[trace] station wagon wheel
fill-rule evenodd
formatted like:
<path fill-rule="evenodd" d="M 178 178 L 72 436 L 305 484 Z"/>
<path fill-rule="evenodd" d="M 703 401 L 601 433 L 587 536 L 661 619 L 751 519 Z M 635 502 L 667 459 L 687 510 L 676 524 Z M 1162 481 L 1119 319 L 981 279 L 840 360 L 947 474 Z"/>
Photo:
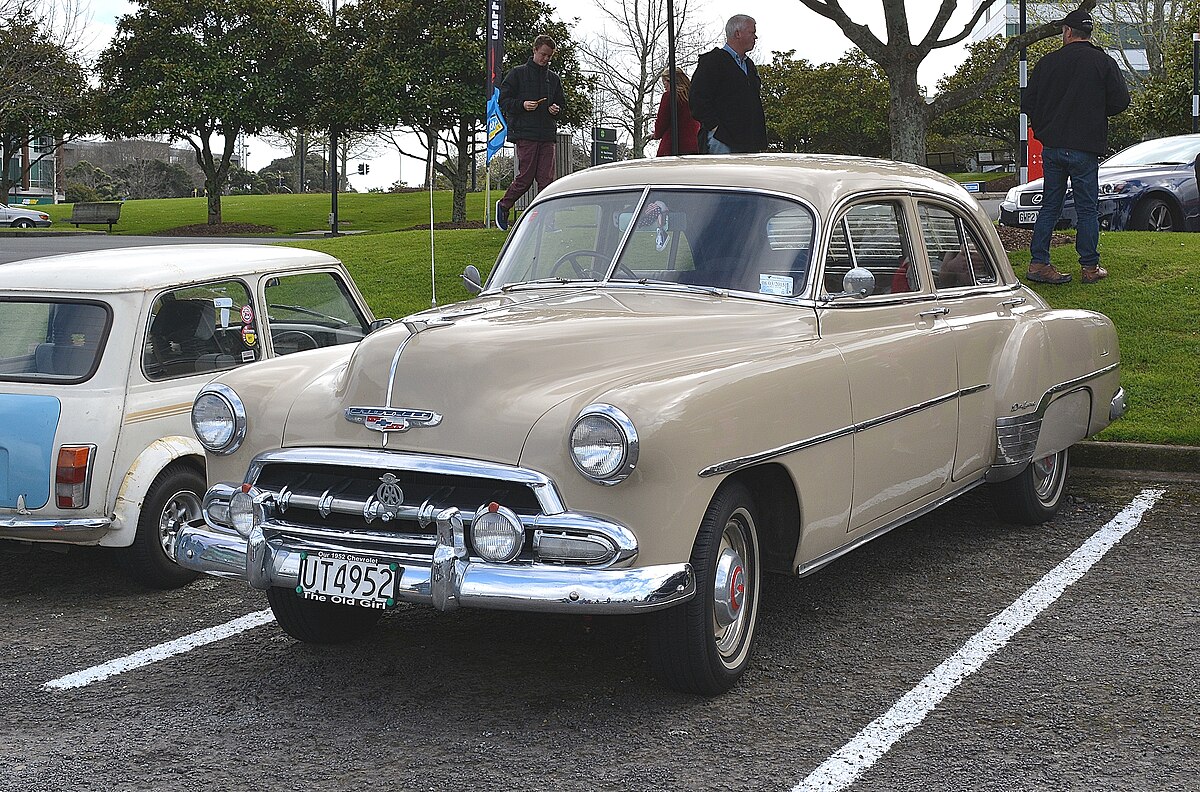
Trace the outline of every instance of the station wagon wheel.
<path fill-rule="evenodd" d="M 165 469 L 147 491 L 138 519 L 138 525 L 132 545 L 122 549 L 119 557 L 122 565 L 134 580 L 153 588 L 170 589 L 185 585 L 197 577 L 198 573 L 181 567 L 174 562 L 173 555 L 179 529 L 186 523 L 202 516 L 201 500 L 207 486 L 204 477 L 192 466 L 177 463 Z"/>
<path fill-rule="evenodd" d="M 1046 522 L 1057 513 L 1062 503 L 1069 471 L 1069 448 L 1055 453 L 1033 460 L 1020 475 L 1007 481 L 991 484 L 992 505 L 1003 519 L 1013 522 L 1032 525 Z"/>
<path fill-rule="evenodd" d="M 290 636 L 305 643 L 330 644 L 346 643 L 361 637 L 375 625 L 383 614 L 381 610 L 302 599 L 294 590 L 271 586 L 267 591 L 267 598 L 278 625 Z"/>
<path fill-rule="evenodd" d="M 712 696 L 730 689 L 747 669 L 755 634 L 760 592 L 760 563 L 754 502 L 749 491 L 742 484 L 730 483 L 718 490 L 703 518 L 690 560 L 696 576 L 697 594 L 687 603 L 653 614 L 648 624 L 647 649 L 651 670 L 663 683 L 678 690 Z"/>

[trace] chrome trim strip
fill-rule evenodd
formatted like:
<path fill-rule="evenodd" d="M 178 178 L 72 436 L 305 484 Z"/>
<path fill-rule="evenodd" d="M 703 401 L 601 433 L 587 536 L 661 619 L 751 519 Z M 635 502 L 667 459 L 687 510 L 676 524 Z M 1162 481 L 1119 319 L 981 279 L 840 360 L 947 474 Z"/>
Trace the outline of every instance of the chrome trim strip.
<path fill-rule="evenodd" d="M 876 529 L 843 546 L 821 556 L 807 563 L 797 566 L 797 576 L 805 576 L 818 570 L 831 562 L 870 541 L 892 530 L 929 513 L 984 482 L 984 478 L 981 476 L 967 483 L 950 493 L 893 522 Z"/>
<path fill-rule="evenodd" d="M 745 456 L 724 461 L 702 469 L 697 473 L 702 478 L 724 473 L 728 473 L 844 436 L 864 431 L 894 420 L 904 417 L 948 401 L 985 390 L 992 386 L 985 383 L 933 398 L 924 402 L 866 421 L 772 449 Z"/>
<path fill-rule="evenodd" d="M 628 614 L 663 609 L 690 599 L 696 592 L 695 576 L 690 564 L 665 564 L 633 569 L 601 569 L 550 564 L 495 564 L 465 561 L 456 540 L 455 510 L 446 510 L 438 515 L 439 530 L 434 559 L 416 563 L 401 554 L 370 551 L 382 560 L 393 560 L 404 567 L 395 596 L 400 601 L 431 605 L 447 611 L 457 606 L 538 612 L 609 614 Z M 245 580 L 258 589 L 276 587 L 294 588 L 298 581 L 301 550 L 328 548 L 291 537 L 285 542 L 256 528 L 247 541 L 231 531 L 212 530 L 196 521 L 181 529 L 176 546 L 176 561 L 183 567 L 220 577 Z"/>
<path fill-rule="evenodd" d="M 494 479 L 528 486 L 534 493 L 544 514 L 553 515 L 565 512 L 566 508 L 552 480 L 546 476 L 531 470 L 509 465 L 462 458 L 404 452 L 380 449 L 304 448 L 288 448 L 261 453 L 251 461 L 244 483 L 256 484 L 264 466 L 270 464 L 330 465 L 388 470 L 403 470 L 440 475 L 453 475 Z"/>
<path fill-rule="evenodd" d="M 108 518 L 41 519 L 0 518 L 0 529 L 4 530 L 37 532 L 46 530 L 55 532 L 55 534 L 70 534 L 111 528 L 112 520 Z"/>

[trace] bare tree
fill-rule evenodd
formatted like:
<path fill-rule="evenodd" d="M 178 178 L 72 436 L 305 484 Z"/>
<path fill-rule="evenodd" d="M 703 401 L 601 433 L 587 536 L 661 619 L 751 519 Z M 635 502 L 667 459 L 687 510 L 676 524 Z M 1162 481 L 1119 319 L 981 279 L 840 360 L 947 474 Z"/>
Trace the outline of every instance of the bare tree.
<path fill-rule="evenodd" d="M 592 102 L 601 112 L 600 121 L 616 123 L 631 141 L 631 153 L 640 158 L 650 139 L 656 113 L 660 74 L 668 67 L 666 0 L 624 0 L 608 3 L 597 0 L 597 7 L 607 19 L 601 33 L 580 45 L 583 62 L 595 74 L 597 95 Z M 712 37 L 703 24 L 691 22 L 692 12 L 699 10 L 698 4 L 687 0 L 675 0 L 674 7 L 676 22 L 676 53 L 677 67 L 688 71 Z M 615 105 L 615 113 L 605 111 L 610 99 Z"/>
<path fill-rule="evenodd" d="M 929 30 L 915 44 L 912 39 L 904 0 L 882 0 L 887 40 L 882 42 L 867 26 L 851 19 L 837 0 L 799 0 L 804 6 L 836 23 L 847 37 L 883 69 L 889 81 L 889 117 L 891 133 L 891 154 L 894 159 L 921 164 L 925 161 L 926 131 L 931 119 L 952 111 L 981 96 L 986 86 L 994 81 L 1012 65 L 1023 46 L 1061 34 L 1061 28 L 1048 23 L 1031 28 L 1025 34 L 1009 38 L 991 68 L 976 81 L 927 101 L 917 80 L 918 66 L 933 50 L 954 45 L 965 39 L 995 0 L 983 0 L 960 32 L 943 38 L 945 28 L 958 4 L 958 0 L 941 0 Z M 1083 0 L 1078 7 L 1089 11 L 1096 6 L 1096 0 Z"/>

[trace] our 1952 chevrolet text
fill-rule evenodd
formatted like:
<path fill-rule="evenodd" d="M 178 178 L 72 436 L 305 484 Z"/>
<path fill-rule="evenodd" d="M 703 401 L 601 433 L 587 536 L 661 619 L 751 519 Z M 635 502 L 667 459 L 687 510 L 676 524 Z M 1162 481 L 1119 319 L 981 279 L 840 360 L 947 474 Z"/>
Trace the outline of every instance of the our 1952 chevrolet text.
<path fill-rule="evenodd" d="M 839 157 L 758 155 L 669 158 L 592 168 L 554 182 L 519 219 L 485 286 L 469 267 L 477 298 L 409 317 L 347 349 L 318 350 L 218 376 L 195 400 L 191 420 L 209 456 L 204 520 L 182 530 L 176 550 L 179 564 L 264 588 L 282 630 L 303 641 L 338 642 L 361 636 L 396 602 L 573 613 L 649 614 L 646 643 L 652 672 L 672 687 L 711 695 L 730 688 L 749 666 L 764 572 L 810 574 L 842 554 L 986 481 L 1002 514 L 1023 523 L 1048 520 L 1062 503 L 1071 446 L 1124 412 L 1116 334 L 1107 317 L 1083 310 L 1053 310 L 1015 278 L 991 223 L 964 189 L 929 170 L 892 162 Z"/>

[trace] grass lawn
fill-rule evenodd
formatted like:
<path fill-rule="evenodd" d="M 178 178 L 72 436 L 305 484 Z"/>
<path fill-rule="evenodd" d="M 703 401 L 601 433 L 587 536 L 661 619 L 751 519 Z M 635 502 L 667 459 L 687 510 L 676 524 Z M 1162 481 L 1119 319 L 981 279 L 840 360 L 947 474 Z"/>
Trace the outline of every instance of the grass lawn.
<path fill-rule="evenodd" d="M 226 196 L 222 197 L 222 220 L 226 223 L 246 223 L 272 227 L 281 235 L 327 229 L 331 197 L 327 194 L 281 195 Z M 342 230 L 380 232 L 406 229 L 429 222 L 429 197 L 427 192 L 393 194 L 339 193 L 339 219 Z M 207 223 L 207 201 L 203 198 L 131 200 L 123 203 L 120 221 L 113 228 L 114 233 L 134 235 L 155 235 L 173 228 Z M 434 195 L 435 222 L 449 221 L 451 214 L 452 193 L 437 190 Z M 56 227 L 70 228 L 71 203 L 42 207 L 51 217 Z M 469 193 L 467 199 L 467 219 L 483 221 L 484 193 Z M 80 228 L 102 229 L 106 226 L 86 225 Z M 493 201 L 503 193 L 494 193 Z"/>

